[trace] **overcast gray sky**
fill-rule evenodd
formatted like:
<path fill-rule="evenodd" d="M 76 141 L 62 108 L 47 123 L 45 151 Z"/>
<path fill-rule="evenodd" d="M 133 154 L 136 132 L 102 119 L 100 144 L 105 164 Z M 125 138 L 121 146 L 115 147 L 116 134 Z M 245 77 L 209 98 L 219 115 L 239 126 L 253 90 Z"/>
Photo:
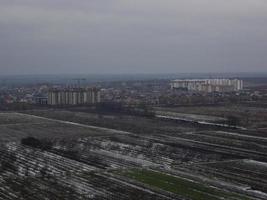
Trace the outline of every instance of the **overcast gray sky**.
<path fill-rule="evenodd" d="M 267 72 L 267 0 L 261 0 L 0 0 L 0 74 L 37 74 L 70 73 L 164 73 L 198 72 Z"/>

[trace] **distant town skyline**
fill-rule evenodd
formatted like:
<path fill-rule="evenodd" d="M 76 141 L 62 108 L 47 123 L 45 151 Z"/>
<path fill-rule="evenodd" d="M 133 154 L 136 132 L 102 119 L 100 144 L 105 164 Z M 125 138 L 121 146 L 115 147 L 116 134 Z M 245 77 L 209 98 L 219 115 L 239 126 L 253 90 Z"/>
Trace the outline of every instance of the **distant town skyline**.
<path fill-rule="evenodd" d="M 0 75 L 36 74 L 127 74 L 182 73 L 214 73 L 267 72 L 267 58 L 266 54 L 267 44 L 267 1 L 261 0 L 235 0 L 231 1 L 215 0 L 167 0 L 163 1 L 155 0 L 112 0 L 108 1 L 98 0 L 78 0 L 74 1 L 68 0 L 0 0 Z"/>

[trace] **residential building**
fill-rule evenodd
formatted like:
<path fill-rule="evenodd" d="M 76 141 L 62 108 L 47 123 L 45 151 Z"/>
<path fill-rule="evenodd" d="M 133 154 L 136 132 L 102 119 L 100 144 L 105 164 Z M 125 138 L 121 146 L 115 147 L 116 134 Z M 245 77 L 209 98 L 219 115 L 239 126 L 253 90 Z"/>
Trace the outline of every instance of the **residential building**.
<path fill-rule="evenodd" d="M 238 91 L 243 89 L 243 81 L 239 79 L 183 79 L 185 80 L 180 79 L 179 80 L 175 80 L 171 81 L 171 88 L 174 89 L 179 89 L 191 91 L 208 92 L 225 92 Z"/>
<path fill-rule="evenodd" d="M 48 104 L 51 105 L 73 105 L 92 104 L 99 103 L 100 101 L 100 90 L 96 88 L 70 88 L 66 89 L 53 89 L 49 90 L 48 95 Z"/>

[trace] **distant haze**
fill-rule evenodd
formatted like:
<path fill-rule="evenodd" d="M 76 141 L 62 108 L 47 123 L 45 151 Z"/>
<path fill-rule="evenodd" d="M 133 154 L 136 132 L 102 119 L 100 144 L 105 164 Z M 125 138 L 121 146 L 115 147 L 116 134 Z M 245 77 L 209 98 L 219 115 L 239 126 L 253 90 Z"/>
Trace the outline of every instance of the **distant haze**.
<path fill-rule="evenodd" d="M 214 73 L 219 72 L 223 73 L 238 72 L 267 72 L 267 0 L 262 0 L 0 0 L 0 75 L 15 74 L 107 74 L 142 73 Z"/>

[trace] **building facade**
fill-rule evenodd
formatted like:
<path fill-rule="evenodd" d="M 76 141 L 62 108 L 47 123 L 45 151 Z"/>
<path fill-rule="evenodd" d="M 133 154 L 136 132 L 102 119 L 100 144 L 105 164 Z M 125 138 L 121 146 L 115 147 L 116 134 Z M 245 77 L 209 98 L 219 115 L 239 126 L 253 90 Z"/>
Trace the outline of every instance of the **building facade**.
<path fill-rule="evenodd" d="M 100 101 L 100 90 L 95 88 L 83 89 L 85 88 L 73 88 L 71 89 L 65 89 L 59 90 L 61 89 L 55 89 L 49 90 L 48 95 L 48 104 L 51 105 L 73 105 L 92 104 L 99 103 Z"/>
<path fill-rule="evenodd" d="M 181 89 L 190 91 L 209 92 L 225 92 L 238 91 L 243 89 L 243 81 L 239 79 L 186 79 L 184 80 L 175 80 L 171 81 L 171 88 L 174 89 Z"/>

